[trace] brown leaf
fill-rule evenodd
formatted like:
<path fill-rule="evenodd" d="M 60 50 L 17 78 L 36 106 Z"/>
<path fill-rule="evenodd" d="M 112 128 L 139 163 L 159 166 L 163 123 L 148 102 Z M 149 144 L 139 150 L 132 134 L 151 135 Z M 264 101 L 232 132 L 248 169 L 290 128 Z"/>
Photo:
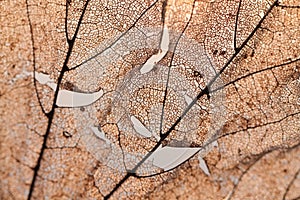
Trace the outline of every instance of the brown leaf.
<path fill-rule="evenodd" d="M 137 1 L 35 1 L 26 0 L 1 3 L 2 13 L 0 17 L 1 31 L 0 142 L 0 199 L 209 199 L 299 199 L 300 89 L 300 28 L 300 2 L 291 0 L 273 1 L 262 0 L 252 1 L 195 1 L 191 0 Z M 64 90 L 68 98 L 76 97 L 75 93 L 91 99 L 76 105 L 67 101 L 62 108 L 58 102 Z M 78 103 L 83 99 L 72 99 Z"/>

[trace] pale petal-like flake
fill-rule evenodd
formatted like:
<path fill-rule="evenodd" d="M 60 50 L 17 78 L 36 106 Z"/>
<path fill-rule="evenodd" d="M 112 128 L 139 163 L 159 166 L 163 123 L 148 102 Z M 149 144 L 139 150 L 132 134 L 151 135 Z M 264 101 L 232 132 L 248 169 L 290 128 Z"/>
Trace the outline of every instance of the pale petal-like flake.
<path fill-rule="evenodd" d="M 166 147 L 158 148 L 148 159 L 148 160 L 152 160 L 153 164 L 158 167 L 163 169 L 166 171 L 174 168 L 181 164 L 187 160 L 201 149 L 202 148 L 176 147 L 164 146 Z"/>
<path fill-rule="evenodd" d="M 135 116 L 131 116 L 131 122 L 133 123 L 133 127 L 137 133 L 143 136 L 144 137 L 151 137 L 152 135 L 152 133 L 142 124 L 143 123 L 139 121 L 141 120 L 138 120 Z"/>
<path fill-rule="evenodd" d="M 79 107 L 89 105 L 93 103 L 99 99 L 104 94 L 103 90 L 100 90 L 96 92 L 92 93 L 83 93 L 66 90 L 59 90 L 57 98 L 56 105 L 60 107 Z M 51 89 L 56 90 L 57 85 L 50 77 L 50 76 L 45 74 L 36 72 L 35 77 L 38 82 L 44 85 L 46 85 L 45 84 L 51 88 Z"/>

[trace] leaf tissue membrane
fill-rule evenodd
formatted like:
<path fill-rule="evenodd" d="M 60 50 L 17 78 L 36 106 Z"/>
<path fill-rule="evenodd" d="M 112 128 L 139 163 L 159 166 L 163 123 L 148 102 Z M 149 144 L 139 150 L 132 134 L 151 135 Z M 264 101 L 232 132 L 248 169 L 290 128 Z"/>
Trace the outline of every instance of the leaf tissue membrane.
<path fill-rule="evenodd" d="M 0 3 L 3 13 L 0 17 L 1 30 L 0 109 L 0 199 L 258 199 L 268 200 L 279 199 L 291 200 L 299 199 L 300 149 L 300 92 L 299 88 L 300 58 L 299 2 L 292 0 L 271 1 L 263 0 L 204 1 L 184 0 L 119 1 L 69 0 L 64 2 L 37 0 L 12 1 Z"/>

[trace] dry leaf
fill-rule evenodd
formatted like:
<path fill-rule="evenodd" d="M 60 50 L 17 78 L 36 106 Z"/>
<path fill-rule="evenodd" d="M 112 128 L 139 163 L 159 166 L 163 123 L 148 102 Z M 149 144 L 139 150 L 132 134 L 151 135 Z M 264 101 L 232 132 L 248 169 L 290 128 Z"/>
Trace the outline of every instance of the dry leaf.
<path fill-rule="evenodd" d="M 269 1 L 265 0 L 206 1 L 181 0 L 129 1 L 43 1 L 12 1 L 1 1 L 1 33 L 0 142 L 0 199 L 291 199 L 300 199 L 300 75 L 300 5 L 298 0 Z"/>

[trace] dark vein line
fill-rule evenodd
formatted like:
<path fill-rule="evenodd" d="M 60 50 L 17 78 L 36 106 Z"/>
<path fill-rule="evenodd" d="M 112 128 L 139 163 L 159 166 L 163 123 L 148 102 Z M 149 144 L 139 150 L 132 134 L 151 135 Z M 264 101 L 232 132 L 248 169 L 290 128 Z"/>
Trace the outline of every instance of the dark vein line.
<path fill-rule="evenodd" d="M 69 40 L 70 42 L 68 31 L 68 25 L 67 21 L 68 17 L 68 8 L 70 5 L 70 4 L 69 0 L 66 0 L 66 6 L 65 4 L 66 8 L 66 12 L 65 15 L 66 13 L 65 18 L 65 36 L 68 42 Z"/>
<path fill-rule="evenodd" d="M 294 175 L 292 179 L 289 183 L 285 192 L 282 199 L 285 200 L 286 200 L 286 196 L 290 190 L 290 189 L 292 185 L 295 181 L 300 173 L 300 169 L 298 169 L 298 170 Z"/>
<path fill-rule="evenodd" d="M 163 121 L 164 113 L 164 109 L 167 93 L 167 87 L 169 79 L 170 70 L 170 66 L 169 66 L 167 78 L 166 84 L 166 88 L 164 93 L 164 97 L 162 105 L 162 112 L 160 122 L 160 129 L 159 127 L 160 132 L 159 134 L 161 138 L 162 131 Z M 165 25 L 166 9 L 168 1 L 169 0 L 164 0 L 162 7 L 162 33 L 160 38 L 159 49 L 163 48 L 161 46 L 163 38 L 164 31 L 165 31 L 164 27 Z"/>
<path fill-rule="evenodd" d="M 168 0 L 164 0 L 163 2 L 162 9 L 162 14 L 161 12 L 162 16 L 161 18 L 163 25 L 165 22 L 166 13 L 166 9 L 168 2 Z"/>
<path fill-rule="evenodd" d="M 104 200 L 105 200 L 109 199 L 114 192 L 116 192 L 117 189 L 121 187 L 121 186 L 126 180 L 132 176 L 132 174 L 131 173 L 127 173 L 121 181 L 119 182 L 118 183 L 110 193 L 104 197 Z"/>
<path fill-rule="evenodd" d="M 170 76 L 170 73 L 172 65 L 175 55 L 176 50 L 180 40 L 182 37 L 187 28 L 188 27 L 193 16 L 193 12 L 195 7 L 195 1 L 194 1 L 191 13 L 191 15 L 183 30 L 179 36 L 175 44 L 174 48 L 170 62 L 169 66 L 168 67 L 168 71 L 166 85 L 164 93 L 164 97 L 162 105 L 162 110 L 160 124 L 160 137 L 162 137 L 162 129 L 164 118 L 164 114 L 165 108 L 168 92 L 168 88 Z"/>
<path fill-rule="evenodd" d="M 163 33 L 164 29 L 166 14 L 166 9 L 168 1 L 169 0 L 165 0 L 163 1 L 162 10 L 161 16 L 162 26 L 162 33 Z M 161 45 L 163 37 L 163 35 L 164 34 L 161 34 L 159 46 L 159 49 L 161 49 Z"/>
<path fill-rule="evenodd" d="M 73 67 L 68 69 L 68 71 L 74 70 L 79 67 L 93 59 L 100 55 L 104 52 L 110 48 L 115 44 L 125 35 L 134 27 L 135 27 L 139 20 L 154 6 L 159 0 L 157 0 L 152 4 L 145 10 L 144 10 L 134 23 L 114 41 L 107 47 L 98 53 L 97 53 L 93 56 L 79 64 Z"/>
<path fill-rule="evenodd" d="M 34 191 L 36 181 L 43 157 L 46 148 L 46 144 L 50 133 L 51 127 L 53 120 L 56 106 L 56 102 L 58 97 L 59 88 L 63 78 L 65 72 L 69 71 L 68 70 L 67 64 L 71 55 L 77 34 L 78 34 L 81 23 L 87 7 L 89 2 L 89 0 L 87 0 L 79 20 L 77 26 L 76 30 L 72 38 L 73 39 L 68 41 L 69 46 L 65 61 L 62 68 L 58 78 L 57 85 L 54 95 L 54 99 L 53 99 L 51 111 L 47 113 L 48 121 L 46 132 L 44 136 L 43 137 L 43 142 L 39 156 L 35 167 L 34 168 L 34 174 L 31 183 L 28 196 L 27 199 L 30 200 Z M 27 4 L 27 8 L 28 6 L 28 2 L 26 2 Z M 67 19 L 68 18 L 64 19 L 67 20 Z"/>
<path fill-rule="evenodd" d="M 299 9 L 300 7 L 300 5 L 278 5 L 279 7 L 284 8 L 294 8 Z"/>
<path fill-rule="evenodd" d="M 29 10 L 29 5 L 28 0 L 26 0 L 26 7 L 27 17 L 29 25 L 31 37 L 32 54 L 33 70 L 33 82 L 36 93 L 36 95 L 38 102 L 43 114 L 46 116 L 47 116 L 47 114 L 42 104 L 38 91 L 37 87 L 36 72 L 36 62 L 35 47 L 35 43 L 33 33 L 33 29 L 31 20 Z"/>
<path fill-rule="evenodd" d="M 299 115 L 300 113 L 300 112 L 296 112 L 296 113 L 289 114 L 280 119 L 269 122 L 262 124 L 254 126 L 249 126 L 246 128 L 240 130 L 227 133 L 221 136 L 221 137 L 230 136 L 228 135 L 233 135 L 240 132 L 245 131 L 252 129 L 256 129 L 257 128 L 262 127 L 273 124 L 279 123 L 290 117 L 292 117 L 296 115 Z"/>
<path fill-rule="evenodd" d="M 245 75 L 238 78 L 223 85 L 217 88 L 210 91 L 212 93 L 213 93 L 222 89 L 228 86 L 229 85 L 233 84 L 238 81 L 253 75 L 266 71 L 278 68 L 284 66 L 300 61 L 300 58 L 298 58 L 293 60 L 277 65 L 276 65 L 262 69 Z"/>
<path fill-rule="evenodd" d="M 240 0 L 239 3 L 237 12 L 236 17 L 235 23 L 234 38 L 234 48 L 235 52 L 237 49 L 237 40 L 236 42 L 238 24 L 238 20 L 240 12 L 241 4 L 242 4 L 242 0 Z"/>

